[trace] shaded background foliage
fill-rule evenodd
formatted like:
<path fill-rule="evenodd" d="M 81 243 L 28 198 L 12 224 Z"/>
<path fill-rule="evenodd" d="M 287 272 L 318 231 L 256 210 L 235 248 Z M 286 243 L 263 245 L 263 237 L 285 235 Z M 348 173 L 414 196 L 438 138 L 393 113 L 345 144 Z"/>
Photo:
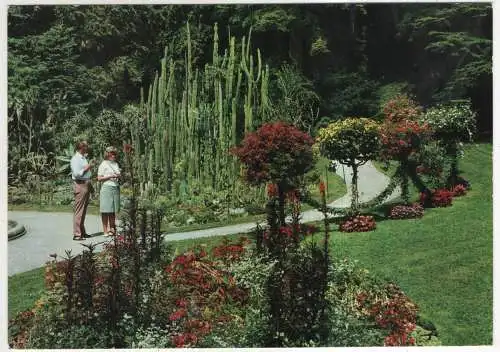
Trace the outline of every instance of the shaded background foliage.
<path fill-rule="evenodd" d="M 403 91 L 410 93 L 424 106 L 470 97 L 478 116 L 478 131 L 490 133 L 492 126 L 492 77 L 491 66 L 492 44 L 492 10 L 490 4 L 480 3 L 442 4 L 400 4 L 396 4 L 196 5 L 118 5 L 10 6 L 8 14 L 8 69 L 9 143 L 18 147 L 9 149 L 9 162 L 15 159 L 13 153 L 24 154 L 37 151 L 58 153 L 80 136 L 92 136 L 97 117 L 105 110 L 119 114 L 125 105 L 139 103 L 140 89 L 151 84 L 166 45 L 178 64 L 179 73 L 184 62 L 186 21 L 190 22 L 193 65 L 200 68 L 212 57 L 213 23 L 218 22 L 220 30 L 219 42 L 225 47 L 230 35 L 242 37 L 252 29 L 252 48 L 260 48 L 263 58 L 271 70 L 270 94 L 277 112 L 283 119 L 293 122 L 289 104 L 298 95 L 309 97 L 302 107 L 292 109 L 300 112 L 299 125 L 314 134 L 319 126 L 335 119 L 353 115 L 375 117 L 388 96 Z M 286 87 L 296 87 L 294 92 Z"/>

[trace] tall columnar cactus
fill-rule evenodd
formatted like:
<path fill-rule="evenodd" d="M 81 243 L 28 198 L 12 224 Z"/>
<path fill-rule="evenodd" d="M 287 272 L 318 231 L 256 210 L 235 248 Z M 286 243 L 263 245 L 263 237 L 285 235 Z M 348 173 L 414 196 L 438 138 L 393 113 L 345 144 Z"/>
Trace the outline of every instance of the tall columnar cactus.
<path fill-rule="evenodd" d="M 235 183 L 240 171 L 236 158 L 228 153 L 229 149 L 240 141 L 244 132 L 253 130 L 259 123 L 264 121 L 268 104 L 268 88 L 269 70 L 267 66 L 263 67 L 260 51 L 257 50 L 257 66 L 251 51 L 250 39 L 241 39 L 241 54 L 236 50 L 238 46 L 237 39 L 231 36 L 222 56 L 219 51 L 218 26 L 214 25 L 213 50 L 212 62 L 201 68 L 194 67 L 190 27 L 187 23 L 186 32 L 186 48 L 183 75 L 176 74 L 174 62 L 166 48 L 161 63 L 161 70 L 149 87 L 147 99 L 141 98 L 141 106 L 146 115 L 147 137 L 141 149 L 139 138 L 133 138 L 134 147 L 143 155 L 144 176 L 140 178 L 142 183 L 150 181 L 157 184 L 161 189 L 168 190 L 172 188 L 174 177 L 185 178 L 188 186 L 196 183 L 202 186 L 210 186 L 218 190 Z M 179 165 L 183 165 L 178 173 L 174 172 Z M 155 170 L 161 172 L 154 175 Z"/>

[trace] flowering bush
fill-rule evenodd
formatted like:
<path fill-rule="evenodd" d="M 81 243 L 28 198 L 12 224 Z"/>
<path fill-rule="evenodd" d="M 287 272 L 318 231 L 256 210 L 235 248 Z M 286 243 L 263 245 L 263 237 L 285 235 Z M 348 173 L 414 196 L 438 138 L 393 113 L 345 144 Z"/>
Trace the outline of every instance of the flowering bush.
<path fill-rule="evenodd" d="M 446 189 L 438 189 L 431 192 L 431 202 L 433 207 L 444 207 L 451 206 L 452 204 L 452 199 L 454 195 L 455 194 L 451 191 Z M 426 194 L 421 192 L 420 197 L 420 204 L 424 204 L 427 198 Z"/>
<path fill-rule="evenodd" d="M 451 206 L 452 204 L 453 192 L 446 189 L 437 189 L 439 190 L 435 190 L 432 194 L 432 202 L 433 206 L 438 207 L 444 207 Z"/>
<path fill-rule="evenodd" d="M 345 119 L 331 123 L 326 127 L 319 130 L 316 141 L 319 146 L 321 154 L 332 160 L 336 160 L 345 165 L 352 167 L 353 171 L 352 178 L 352 198 L 351 209 L 357 209 L 359 204 L 357 185 L 357 171 L 359 166 L 374 158 L 378 154 L 380 145 L 379 138 L 379 125 L 373 120 L 366 118 L 347 118 Z"/>
<path fill-rule="evenodd" d="M 460 155 L 463 155 L 463 146 L 462 141 L 470 141 L 475 131 L 476 121 L 476 114 L 472 110 L 470 103 L 459 102 L 446 105 L 440 105 L 436 107 L 428 109 L 421 119 L 425 123 L 431 126 L 435 136 L 444 147 L 451 162 L 449 176 L 447 182 L 447 187 L 452 188 L 459 183 L 457 181 Z"/>
<path fill-rule="evenodd" d="M 189 251 L 176 257 L 165 269 L 167 276 L 172 288 L 171 296 L 175 304 L 168 319 L 178 328 L 172 336 L 172 344 L 178 347 L 194 347 L 205 336 L 209 334 L 218 323 L 223 320 L 232 320 L 235 316 L 226 314 L 225 310 L 227 305 L 242 305 L 248 300 L 248 290 L 240 287 L 236 283 L 234 276 L 224 269 L 229 263 L 239 259 L 245 251 L 244 245 L 248 242 L 244 237 L 237 243 L 230 243 L 226 241 L 212 250 L 214 260 L 208 258 L 207 252 L 202 249 Z"/>
<path fill-rule="evenodd" d="M 429 125 L 437 138 L 442 140 L 445 142 L 466 141 L 470 141 L 475 131 L 476 119 L 476 114 L 472 109 L 470 103 L 465 103 L 461 102 L 447 105 L 439 105 L 429 109 L 421 116 L 421 121 Z"/>
<path fill-rule="evenodd" d="M 346 220 L 340 224 L 339 230 L 342 232 L 362 232 L 371 231 L 376 228 L 376 223 L 373 216 L 363 215 L 357 215 Z"/>
<path fill-rule="evenodd" d="M 396 123 L 406 120 L 416 120 L 417 117 L 421 115 L 422 108 L 416 104 L 413 100 L 406 95 L 402 94 L 398 94 L 384 105 L 383 110 L 386 120 Z"/>
<path fill-rule="evenodd" d="M 256 132 L 247 134 L 242 142 L 241 146 L 233 148 L 231 152 L 238 157 L 241 162 L 245 165 L 245 178 L 248 183 L 253 185 L 257 185 L 271 181 L 272 182 L 284 186 L 294 185 L 296 177 L 302 175 L 312 169 L 313 165 L 313 155 L 312 146 L 314 141 L 308 134 L 301 131 L 295 127 L 282 122 L 264 124 Z"/>
<path fill-rule="evenodd" d="M 376 156 L 379 148 L 379 139 L 378 130 L 379 126 L 373 119 L 352 117 L 331 123 L 327 127 L 319 129 L 316 141 L 320 147 L 321 154 L 332 160 L 338 160 L 342 163 L 349 165 L 355 162 L 355 160 L 370 160 Z"/>
<path fill-rule="evenodd" d="M 313 234 L 319 230 L 316 226 L 307 224 L 287 224 L 278 228 L 278 233 L 279 239 L 274 239 L 281 247 L 286 248 L 296 244 L 305 237 Z M 272 235 L 272 231 L 266 230 L 263 234 L 263 242 L 268 248 L 270 244 L 269 242 L 273 240 Z"/>
<path fill-rule="evenodd" d="M 386 120 L 380 128 L 380 135 L 382 147 L 382 159 L 396 159 L 409 156 L 420 148 L 422 139 L 429 131 L 428 125 L 419 123 L 420 122 L 409 120 L 403 120 L 395 122 L 388 120 Z"/>
<path fill-rule="evenodd" d="M 458 197 L 466 195 L 467 191 L 466 187 L 462 184 L 459 184 L 455 186 L 453 190 L 453 195 L 454 197 Z"/>
<path fill-rule="evenodd" d="M 389 333 L 384 340 L 384 346 L 410 346 L 415 345 L 415 339 L 411 334 L 416 328 L 416 323 L 418 308 L 395 284 L 389 284 L 386 288 L 386 297 L 380 298 L 369 293 L 362 293 L 358 295 L 358 300 L 359 308 L 372 319 L 382 328 L 387 329 Z"/>
<path fill-rule="evenodd" d="M 424 213 L 424 209 L 422 205 L 417 203 L 410 205 L 397 205 L 391 208 L 389 212 L 389 218 L 394 219 L 404 219 L 421 218 Z"/>

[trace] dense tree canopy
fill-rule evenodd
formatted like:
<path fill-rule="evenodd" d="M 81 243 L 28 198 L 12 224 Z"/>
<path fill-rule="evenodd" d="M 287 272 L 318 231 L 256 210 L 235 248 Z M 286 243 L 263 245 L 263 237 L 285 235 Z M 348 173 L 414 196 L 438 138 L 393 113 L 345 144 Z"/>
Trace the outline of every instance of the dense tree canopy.
<path fill-rule="evenodd" d="M 181 76 L 187 47 L 185 22 L 190 22 L 192 66 L 201 70 L 213 55 L 213 23 L 218 23 L 220 48 L 227 48 L 230 36 L 243 37 L 251 32 L 252 50 L 260 49 L 263 59 L 270 67 L 270 98 L 275 109 L 270 120 L 286 120 L 313 134 L 323 125 L 346 116 L 379 117 L 385 100 L 398 93 L 410 93 L 423 106 L 468 98 L 472 99 L 473 108 L 478 111 L 478 128 L 483 131 L 491 131 L 492 72 L 491 67 L 492 45 L 492 10 L 490 4 L 476 3 L 446 4 L 315 4 L 279 5 L 275 4 L 207 5 L 116 5 L 10 6 L 8 14 L 8 62 L 9 142 L 15 142 L 21 154 L 41 150 L 57 153 L 75 138 L 74 130 L 91 130 L 94 121 L 104 109 L 120 112 L 126 104 L 139 104 L 141 88 L 152 84 L 166 46 L 176 65 L 176 74 Z"/>

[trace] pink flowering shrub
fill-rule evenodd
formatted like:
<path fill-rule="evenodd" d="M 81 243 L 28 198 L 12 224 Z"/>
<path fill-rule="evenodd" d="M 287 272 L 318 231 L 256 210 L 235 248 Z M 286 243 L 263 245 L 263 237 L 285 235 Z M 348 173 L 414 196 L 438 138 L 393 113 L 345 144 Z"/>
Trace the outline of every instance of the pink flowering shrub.
<path fill-rule="evenodd" d="M 392 207 L 389 212 L 389 219 L 404 219 L 421 218 L 424 213 L 424 209 L 422 205 L 417 203 L 410 205 L 397 205 Z"/>
<path fill-rule="evenodd" d="M 453 189 L 453 195 L 454 197 L 458 197 L 466 195 L 467 191 L 467 188 L 462 184 L 457 184 Z"/>

